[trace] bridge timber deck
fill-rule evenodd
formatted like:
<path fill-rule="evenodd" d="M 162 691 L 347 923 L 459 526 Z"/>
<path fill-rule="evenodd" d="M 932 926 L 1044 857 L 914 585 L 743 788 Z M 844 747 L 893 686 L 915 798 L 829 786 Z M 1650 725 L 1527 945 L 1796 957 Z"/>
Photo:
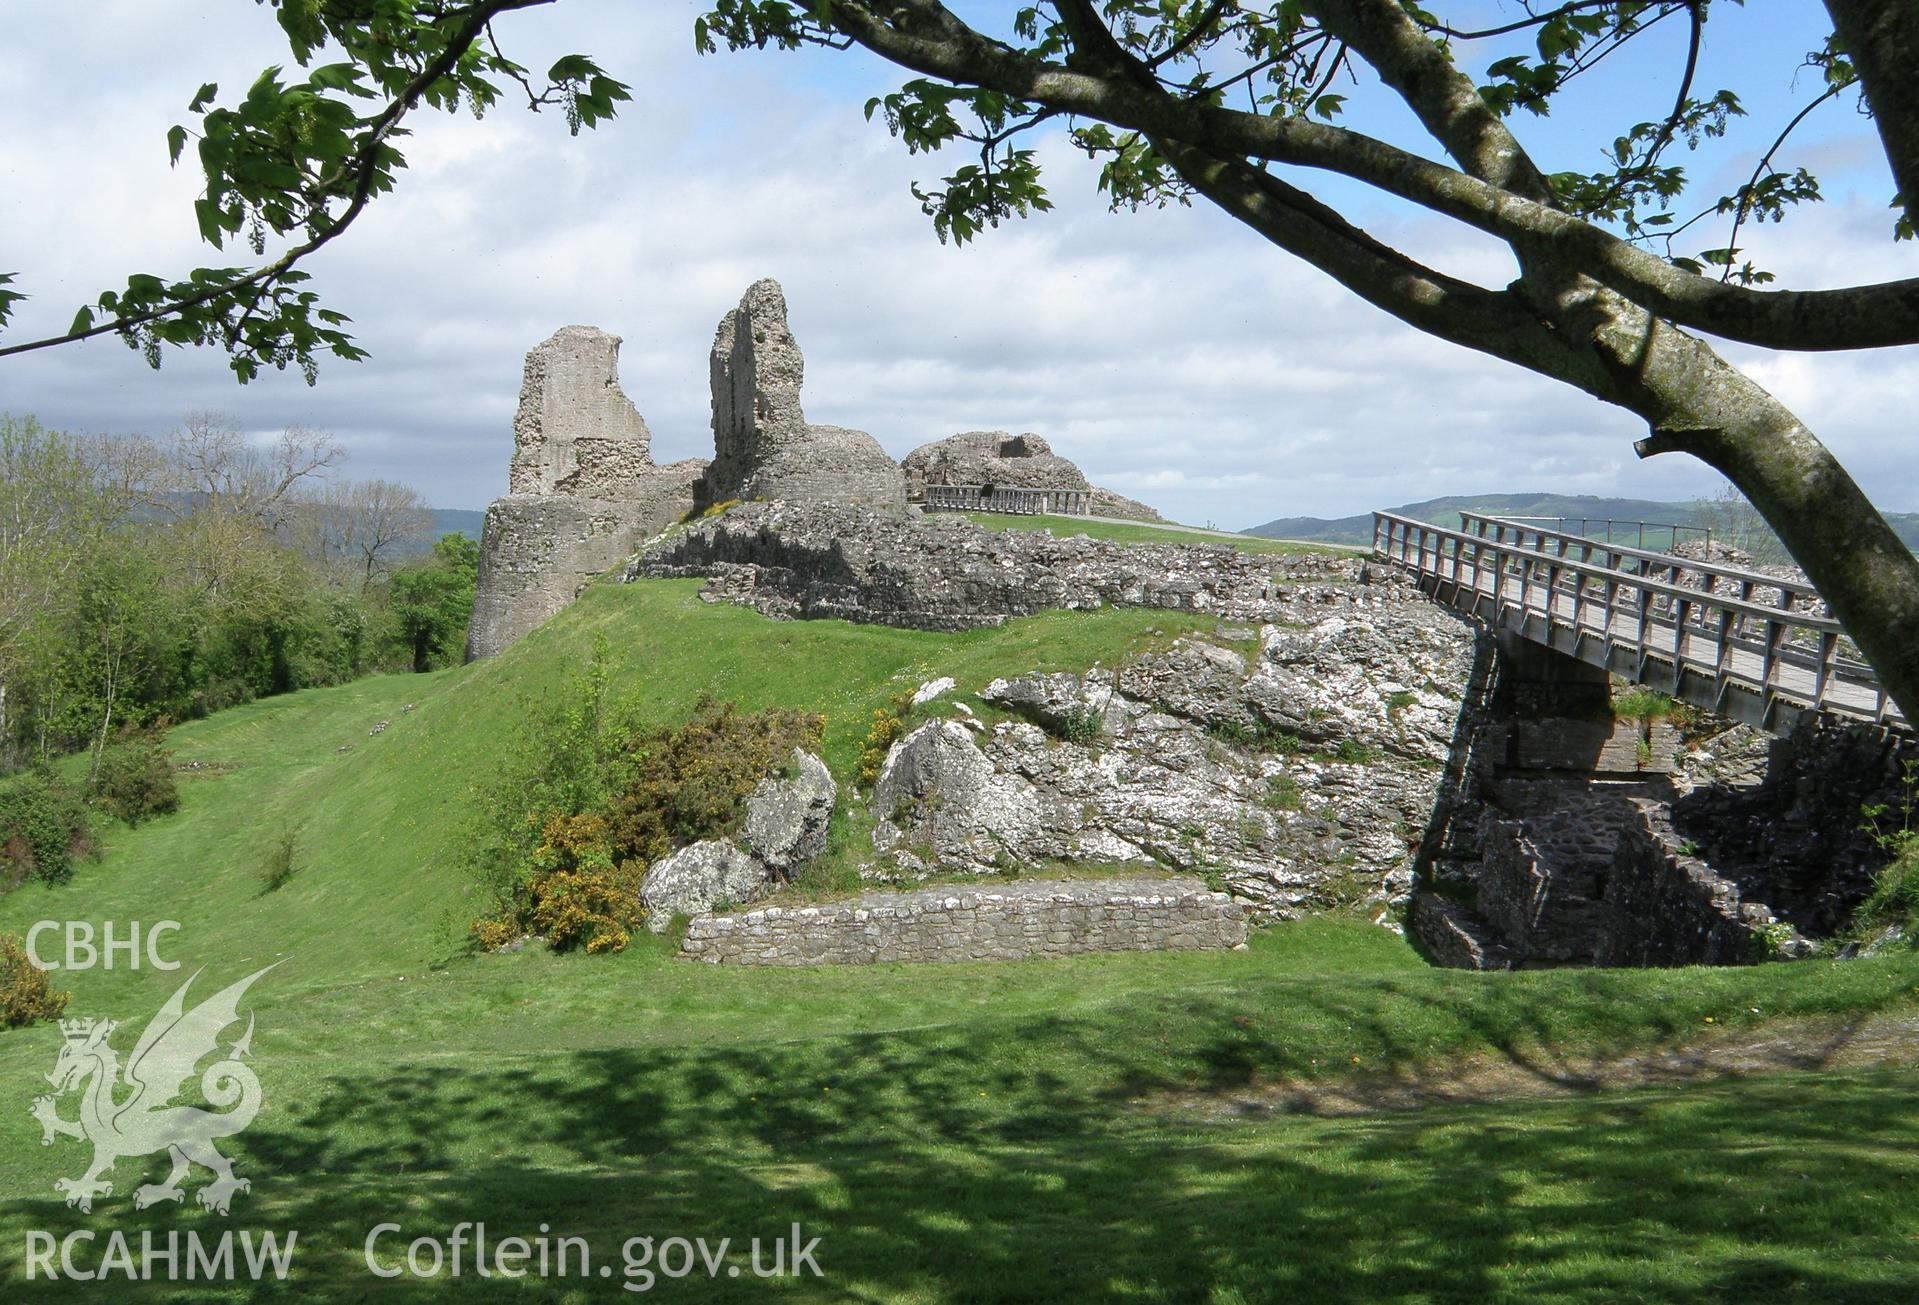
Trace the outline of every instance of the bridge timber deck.
<path fill-rule="evenodd" d="M 1391 513 L 1375 512 L 1373 554 L 1412 572 L 1422 589 L 1437 600 L 1501 628 L 1697 706 L 1773 732 L 1788 732 L 1808 711 L 1907 729 L 1904 716 L 1811 586 L 1749 570 L 1611 543 L 1503 518 L 1462 513 L 1462 529 L 1452 530 Z"/>

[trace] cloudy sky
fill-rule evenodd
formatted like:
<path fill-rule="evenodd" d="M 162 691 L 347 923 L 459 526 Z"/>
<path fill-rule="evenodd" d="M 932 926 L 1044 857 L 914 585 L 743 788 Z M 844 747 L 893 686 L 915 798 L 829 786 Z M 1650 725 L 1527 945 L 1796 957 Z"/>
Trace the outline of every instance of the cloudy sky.
<path fill-rule="evenodd" d="M 885 66 L 855 54 L 694 54 L 695 3 L 567 0 L 500 25 L 510 53 L 531 67 L 583 50 L 635 88 L 617 121 L 571 140 L 560 117 L 501 106 L 484 121 L 418 115 L 402 185 L 308 267 L 328 304 L 351 314 L 369 362 L 324 365 L 316 389 L 289 373 L 237 387 L 220 357 L 170 351 L 159 374 L 113 338 L 0 361 L 0 409 L 72 430 L 165 432 L 191 409 L 220 409 L 262 434 L 293 423 L 333 430 L 351 449 L 350 473 L 408 480 L 443 507 L 479 507 L 504 489 L 522 354 L 563 323 L 591 323 L 623 335 L 622 382 L 650 424 L 660 460 L 711 454 L 705 359 L 717 319 L 758 276 L 782 281 L 808 365 L 805 405 L 812 420 L 870 429 L 895 456 L 960 429 L 1036 430 L 1102 482 L 1185 520 L 1239 528 L 1282 515 L 1340 515 L 1445 493 L 1529 490 L 1683 498 L 1711 491 L 1718 478 L 1696 462 L 1632 457 L 1637 421 L 1558 385 L 1418 335 L 1206 208 L 1112 215 L 1097 199 L 1092 169 L 1056 136 L 1040 140 L 1057 209 L 958 250 L 938 245 L 907 185 L 939 174 L 862 119 L 865 98 L 898 84 Z M 222 257 L 195 244 L 196 170 L 169 171 L 163 136 L 203 79 L 233 95 L 286 52 L 267 8 L 160 0 L 13 7 L 0 65 L 0 260 L 29 295 L 5 341 L 61 332 L 77 307 L 135 270 L 169 275 Z M 1808 122 L 1792 159 L 1819 170 L 1830 202 L 1748 243 L 1785 284 L 1812 286 L 1919 273 L 1919 249 L 1889 242 L 1891 189 L 1868 122 L 1836 103 Z M 1919 354 L 1779 355 L 1728 349 L 1833 446 L 1886 509 L 1919 510 L 1919 475 L 1905 450 Z M 1704 169 L 1717 194 L 1737 183 L 1812 84 L 1794 65 L 1823 37 L 1817 3 L 1793 0 L 1715 21 L 1700 84 L 1740 88 L 1753 112 Z M 1649 41 L 1646 61 L 1521 130 L 1549 168 L 1591 166 L 1600 143 L 1669 102 L 1670 52 Z M 1341 188 L 1330 193 L 1378 234 L 1447 269 L 1499 285 L 1511 272 L 1500 250 L 1441 222 Z M 1490 0 L 1457 6 L 1469 19 L 1518 12 Z M 1010 6 L 975 4 L 961 12 L 991 22 Z M 1410 138 L 1388 114 L 1358 124 Z"/>

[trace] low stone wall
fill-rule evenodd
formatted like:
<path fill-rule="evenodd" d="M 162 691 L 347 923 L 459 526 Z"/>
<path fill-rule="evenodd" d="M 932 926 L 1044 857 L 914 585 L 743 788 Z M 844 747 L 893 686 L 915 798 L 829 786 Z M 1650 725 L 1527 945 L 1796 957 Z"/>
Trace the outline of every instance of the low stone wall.
<path fill-rule="evenodd" d="M 1242 905 L 1192 879 L 1020 880 L 999 886 L 938 887 L 913 891 L 869 893 L 843 902 L 801 907 L 766 907 L 735 914 L 696 916 L 681 945 L 684 956 L 707 963 L 791 966 L 891 962 L 942 962 L 1012 960 L 1105 951 L 1230 949 L 1245 944 L 1248 929 Z"/>
<path fill-rule="evenodd" d="M 990 531 L 953 516 L 906 519 L 880 512 L 813 503 L 746 503 L 653 543 L 628 566 L 626 579 L 708 577 L 707 598 L 752 606 L 769 616 L 786 619 L 828 618 L 932 630 L 960 630 L 1000 624 L 1007 618 L 1056 608 L 1153 607 L 1248 621 L 1286 620 L 1291 607 L 1284 580 L 1351 582 L 1358 570 L 1352 559 L 1326 556 L 1280 557 L 1245 555 L 1226 545 L 1122 544 L 1080 536 L 1057 538 L 1045 531 Z"/>

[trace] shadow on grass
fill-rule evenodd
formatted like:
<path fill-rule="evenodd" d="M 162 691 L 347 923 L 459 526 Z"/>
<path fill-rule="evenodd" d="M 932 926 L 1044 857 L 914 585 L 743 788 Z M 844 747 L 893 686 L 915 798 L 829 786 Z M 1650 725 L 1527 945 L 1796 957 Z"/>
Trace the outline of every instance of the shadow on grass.
<path fill-rule="evenodd" d="M 1707 1300 L 1795 1290 L 1820 1301 L 1893 1299 L 1919 1269 L 1919 1121 L 1908 1071 L 1796 1074 L 1571 1100 L 1494 1102 L 1340 1121 L 1296 1117 L 1195 1125 L 1140 1109 L 1136 1099 L 1158 1092 L 1224 1091 L 1311 1069 L 1320 1057 L 1284 1029 L 1340 1030 L 1402 1067 L 1426 1058 L 1412 1021 L 1387 1019 L 1376 983 L 1272 1013 L 1227 1018 L 1196 995 L 1101 1019 L 1010 1021 L 770 1044 L 598 1052 L 301 1068 L 234 1148 L 256 1187 L 224 1222 L 193 1209 L 134 1213 L 124 1196 L 140 1178 L 125 1161 L 117 1194 L 88 1219 L 47 1198 L 0 1203 L 0 1237 L 18 1248 L 26 1230 L 297 1228 L 301 1245 L 290 1282 L 230 1288 L 227 1299 L 422 1300 L 447 1290 L 446 1281 L 372 1278 L 361 1255 L 370 1228 L 389 1220 L 405 1229 L 380 1244 L 390 1264 L 414 1235 L 443 1239 L 460 1222 L 485 1222 L 491 1236 L 581 1235 L 614 1271 L 611 1279 L 461 1279 L 462 1294 L 528 1293 L 559 1300 L 618 1299 L 627 1237 L 777 1238 L 796 1222 L 821 1241 L 822 1280 L 662 1279 L 654 1289 L 702 1300 L 746 1299 L 780 1286 L 801 1299 L 944 1300 Z M 1484 985 L 1463 994 L 1410 985 L 1394 1001 L 1421 994 L 1538 1075 L 1558 1074 L 1552 1059 L 1521 1051 L 1581 1012 L 1568 990 Z M 156 1282 L 112 1288 L 115 1300 L 220 1300 L 203 1284 Z M 32 1299 L 96 1299 L 100 1284 L 33 1282 Z M 1602 1008 L 1620 997 L 1597 975 L 1579 991 Z"/>

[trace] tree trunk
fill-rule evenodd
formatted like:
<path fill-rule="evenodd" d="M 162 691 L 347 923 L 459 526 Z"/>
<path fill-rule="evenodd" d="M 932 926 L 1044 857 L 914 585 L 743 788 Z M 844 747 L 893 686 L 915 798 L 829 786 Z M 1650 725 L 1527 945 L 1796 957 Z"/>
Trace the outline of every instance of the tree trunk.
<path fill-rule="evenodd" d="M 1826 7 L 1847 53 L 1851 56 L 1867 98 L 1906 214 L 1919 226 L 1919 8 L 1909 0 L 1826 0 Z"/>
<path fill-rule="evenodd" d="M 1859 647 L 1908 721 L 1919 722 L 1919 558 L 1900 540 L 1837 459 L 1793 413 L 1698 338 L 1606 295 L 1610 309 L 1591 337 L 1619 384 L 1618 393 L 1601 395 L 1645 417 L 1653 431 L 1636 445 L 1641 457 L 1676 451 L 1692 454 L 1724 474 L 1758 508 Z"/>

